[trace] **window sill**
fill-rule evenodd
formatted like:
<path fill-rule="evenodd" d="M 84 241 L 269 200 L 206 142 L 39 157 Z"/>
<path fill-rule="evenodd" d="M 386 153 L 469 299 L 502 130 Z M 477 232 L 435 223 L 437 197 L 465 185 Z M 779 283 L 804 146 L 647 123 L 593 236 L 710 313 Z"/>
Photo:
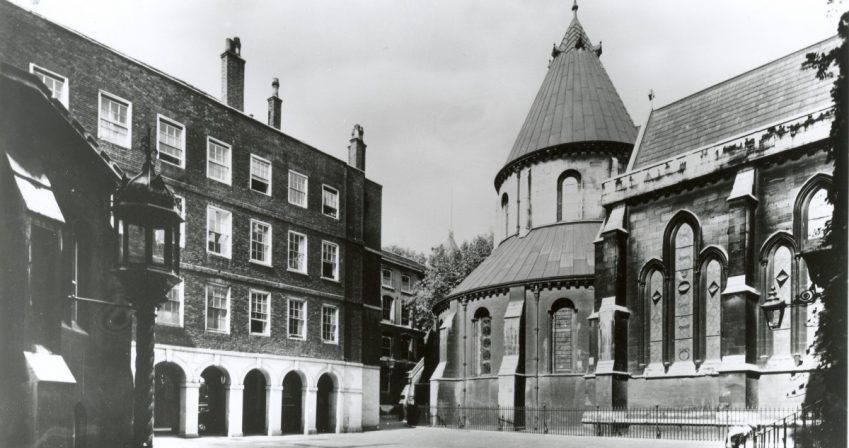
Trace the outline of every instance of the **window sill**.
<path fill-rule="evenodd" d="M 396 289 L 393 286 L 389 286 L 384 284 L 381 285 L 382 288 L 394 291 Z"/>
<path fill-rule="evenodd" d="M 291 205 L 297 206 L 297 207 L 305 209 L 308 209 L 308 206 L 305 204 L 300 204 L 293 202 L 290 200 L 287 202 Z"/>
<path fill-rule="evenodd" d="M 337 339 L 337 341 L 333 341 L 325 340 L 323 338 L 322 343 L 330 345 L 334 345 L 338 346 L 339 344 Z"/>
<path fill-rule="evenodd" d="M 231 259 L 231 256 L 223 254 L 212 252 L 211 253 L 208 249 L 207 251 L 207 255 L 212 255 L 217 257 L 222 258 L 229 260 Z"/>
<path fill-rule="evenodd" d="M 289 335 L 286 337 L 290 340 L 302 341 L 306 341 L 306 337 L 304 336 Z"/>
<path fill-rule="evenodd" d="M 272 263 L 268 263 L 257 260 L 251 259 L 248 261 L 252 264 L 264 267 L 271 268 L 273 267 Z"/>
<path fill-rule="evenodd" d="M 310 276 L 309 275 L 307 271 L 302 271 L 289 268 L 287 268 L 287 271 L 293 273 L 295 273 L 306 276 Z"/>
<path fill-rule="evenodd" d="M 110 144 L 116 146 L 127 149 L 131 149 L 131 146 L 130 142 L 116 142 L 112 140 L 98 136 L 98 139 L 102 141 Z"/>
<path fill-rule="evenodd" d="M 260 333 L 250 332 L 249 335 L 251 336 L 266 337 L 270 337 L 270 332 L 268 333 Z"/>
<path fill-rule="evenodd" d="M 326 213 L 322 213 L 323 215 L 327 217 L 338 221 L 339 219 L 338 213 L 336 216 L 327 214 Z"/>
<path fill-rule="evenodd" d="M 184 326 L 181 324 L 175 324 L 173 323 L 159 322 L 157 320 L 156 325 L 161 326 L 176 328 L 181 328 Z"/>
<path fill-rule="evenodd" d="M 206 333 L 210 333 L 224 335 L 229 335 L 229 331 L 222 330 L 218 330 L 210 329 L 206 328 L 205 331 Z"/>
<path fill-rule="evenodd" d="M 415 293 L 411 290 L 403 290 L 402 288 L 401 293 L 408 295 L 412 295 Z"/>
<path fill-rule="evenodd" d="M 185 169 L 185 165 L 184 161 L 180 164 L 176 164 L 172 162 L 170 162 L 160 157 L 159 160 L 163 163 L 179 169 Z"/>
<path fill-rule="evenodd" d="M 324 280 L 336 283 L 340 283 L 340 281 L 338 278 L 334 278 L 326 277 L 322 276 L 321 279 Z"/>
<path fill-rule="evenodd" d="M 249 190 L 256 193 L 260 194 L 264 196 L 270 197 L 272 196 L 271 192 L 266 193 L 249 187 Z"/>
<path fill-rule="evenodd" d="M 231 186 L 231 179 L 230 181 L 226 181 L 210 177 L 207 174 L 207 179 L 214 181 L 218 183 L 221 183 L 228 186 Z"/>

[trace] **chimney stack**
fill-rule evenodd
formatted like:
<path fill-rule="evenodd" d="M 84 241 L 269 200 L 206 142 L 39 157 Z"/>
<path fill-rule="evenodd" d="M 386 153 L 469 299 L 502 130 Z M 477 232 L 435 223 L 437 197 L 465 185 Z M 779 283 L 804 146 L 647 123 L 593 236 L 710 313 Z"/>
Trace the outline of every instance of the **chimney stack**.
<path fill-rule="evenodd" d="M 272 82 L 272 87 L 273 93 L 268 99 L 268 125 L 280 130 L 281 130 L 282 114 L 282 100 L 279 96 L 279 80 L 275 77 Z"/>
<path fill-rule="evenodd" d="M 351 134 L 350 143 L 348 148 L 349 156 L 348 164 L 362 171 L 365 171 L 366 144 L 364 142 L 363 138 L 364 130 L 359 124 L 355 124 Z"/>
<path fill-rule="evenodd" d="M 244 70 L 245 60 L 240 57 L 241 45 L 239 37 L 225 39 L 225 51 L 221 54 L 222 66 L 222 99 L 228 105 L 241 111 L 244 111 Z"/>

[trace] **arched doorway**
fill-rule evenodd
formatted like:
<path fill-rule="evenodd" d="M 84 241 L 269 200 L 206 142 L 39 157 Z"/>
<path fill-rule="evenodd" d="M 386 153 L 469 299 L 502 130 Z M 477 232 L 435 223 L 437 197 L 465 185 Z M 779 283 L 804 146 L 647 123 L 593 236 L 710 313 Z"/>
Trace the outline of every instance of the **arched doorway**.
<path fill-rule="evenodd" d="M 330 433 L 335 432 L 336 426 L 335 416 L 336 410 L 336 394 L 334 380 L 329 374 L 323 374 L 319 379 L 317 389 L 316 418 L 316 429 L 318 433 Z"/>
<path fill-rule="evenodd" d="M 242 428 L 245 435 L 267 434 L 266 417 L 266 387 L 267 383 L 264 375 L 261 371 L 254 369 L 247 374 L 244 380 L 243 411 L 243 419 Z"/>
<path fill-rule="evenodd" d="M 185 381 L 185 374 L 179 366 L 173 363 L 163 362 L 155 366 L 154 423 L 154 427 L 157 432 L 175 433 L 179 433 L 180 413 L 182 406 L 180 400 L 180 389 Z"/>
<path fill-rule="evenodd" d="M 302 398 L 303 394 L 303 383 L 298 373 L 292 371 L 285 376 L 283 381 L 282 402 L 282 414 L 281 429 L 283 434 L 301 434 L 304 432 L 303 427 L 303 402 Z"/>
<path fill-rule="evenodd" d="M 229 379 L 226 372 L 216 367 L 208 367 L 201 373 L 199 396 L 198 421 L 198 430 L 200 435 L 226 435 L 226 414 L 226 390 L 229 383 Z"/>

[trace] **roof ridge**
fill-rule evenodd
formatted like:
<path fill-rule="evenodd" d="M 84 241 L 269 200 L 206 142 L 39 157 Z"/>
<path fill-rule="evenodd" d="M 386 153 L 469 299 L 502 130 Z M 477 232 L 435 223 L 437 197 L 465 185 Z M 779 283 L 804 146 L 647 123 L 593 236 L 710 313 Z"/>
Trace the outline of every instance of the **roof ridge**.
<path fill-rule="evenodd" d="M 838 34 L 829 37 L 816 42 L 798 50 L 792 52 L 776 58 L 747 70 L 731 77 L 723 80 L 680 98 L 653 110 L 654 111 L 660 111 L 664 109 L 707 92 L 720 86 L 724 85 L 770 66 L 794 57 L 813 48 L 821 45 L 831 40 L 839 38 Z"/>

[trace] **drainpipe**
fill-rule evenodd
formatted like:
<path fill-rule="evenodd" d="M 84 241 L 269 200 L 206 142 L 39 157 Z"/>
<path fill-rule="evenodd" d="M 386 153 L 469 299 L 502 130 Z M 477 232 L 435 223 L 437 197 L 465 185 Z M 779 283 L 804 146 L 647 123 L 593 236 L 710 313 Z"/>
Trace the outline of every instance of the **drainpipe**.
<path fill-rule="evenodd" d="M 462 403 L 463 413 L 465 410 L 467 399 L 467 353 L 468 349 L 467 342 L 467 309 L 468 299 L 464 298 L 460 300 L 463 310 L 463 325 L 461 326 L 463 333 L 463 388 Z M 462 416 L 463 426 L 465 426 L 465 415 Z"/>
<path fill-rule="evenodd" d="M 539 410 L 539 372 L 540 366 L 539 351 L 540 339 L 539 335 L 540 327 L 539 321 L 540 317 L 539 309 L 540 287 L 537 285 L 532 288 L 535 304 L 535 327 L 534 329 L 535 337 L 535 407 Z"/>

